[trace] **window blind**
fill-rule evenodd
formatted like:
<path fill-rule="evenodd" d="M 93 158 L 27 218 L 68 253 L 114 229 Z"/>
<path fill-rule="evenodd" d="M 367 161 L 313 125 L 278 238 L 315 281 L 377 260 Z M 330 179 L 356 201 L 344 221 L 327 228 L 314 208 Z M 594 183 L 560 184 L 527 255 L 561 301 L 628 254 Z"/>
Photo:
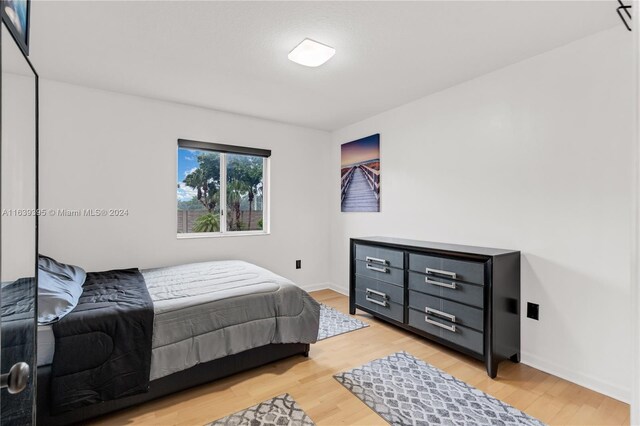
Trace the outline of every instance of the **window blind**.
<path fill-rule="evenodd" d="M 178 139 L 178 146 L 182 148 L 213 151 L 225 153 L 248 155 L 263 157 L 271 157 L 271 150 L 224 144 L 205 142 L 183 139 Z"/>

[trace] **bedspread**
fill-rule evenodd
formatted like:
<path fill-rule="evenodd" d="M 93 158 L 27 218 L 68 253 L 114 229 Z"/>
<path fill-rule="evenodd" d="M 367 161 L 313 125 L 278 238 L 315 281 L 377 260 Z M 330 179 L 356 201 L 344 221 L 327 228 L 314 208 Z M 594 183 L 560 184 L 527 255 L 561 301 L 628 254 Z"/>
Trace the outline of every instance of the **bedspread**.
<path fill-rule="evenodd" d="M 145 270 L 141 271 L 153 303 L 155 312 L 152 344 L 151 381 L 202 363 L 257 347 L 275 343 L 312 343 L 316 342 L 319 325 L 319 305 L 311 296 L 288 280 L 265 269 L 243 261 L 216 261 Z"/>

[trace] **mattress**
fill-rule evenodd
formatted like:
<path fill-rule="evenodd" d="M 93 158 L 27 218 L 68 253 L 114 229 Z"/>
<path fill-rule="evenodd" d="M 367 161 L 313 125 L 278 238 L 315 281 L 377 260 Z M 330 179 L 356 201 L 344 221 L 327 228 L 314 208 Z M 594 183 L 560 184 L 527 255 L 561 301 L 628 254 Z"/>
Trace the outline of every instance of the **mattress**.
<path fill-rule="evenodd" d="M 312 343 L 316 342 L 319 325 L 319 304 L 304 291 L 288 280 L 267 270 L 243 261 L 216 261 L 145 270 L 141 270 L 154 306 L 154 323 L 150 380 L 154 380 L 202 363 L 257 347 L 275 343 Z M 55 340 L 51 326 L 38 326 L 38 366 L 51 364 L 55 348 Z"/>
<path fill-rule="evenodd" d="M 51 325 L 39 325 L 37 329 L 37 366 L 41 366 L 48 365 L 52 363 L 55 350 L 55 339 Z"/>

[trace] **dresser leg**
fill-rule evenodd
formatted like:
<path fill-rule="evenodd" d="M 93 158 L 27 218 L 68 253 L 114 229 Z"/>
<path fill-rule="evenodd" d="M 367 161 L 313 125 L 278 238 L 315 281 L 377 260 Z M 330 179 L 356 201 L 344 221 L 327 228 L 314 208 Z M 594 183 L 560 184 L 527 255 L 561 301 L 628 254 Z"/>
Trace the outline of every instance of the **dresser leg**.
<path fill-rule="evenodd" d="M 499 361 L 488 361 L 487 360 L 486 365 L 487 372 L 490 378 L 494 379 L 497 377 L 498 367 Z"/>
<path fill-rule="evenodd" d="M 520 361 L 520 353 L 518 352 L 510 357 L 510 360 L 515 363 L 519 363 Z"/>

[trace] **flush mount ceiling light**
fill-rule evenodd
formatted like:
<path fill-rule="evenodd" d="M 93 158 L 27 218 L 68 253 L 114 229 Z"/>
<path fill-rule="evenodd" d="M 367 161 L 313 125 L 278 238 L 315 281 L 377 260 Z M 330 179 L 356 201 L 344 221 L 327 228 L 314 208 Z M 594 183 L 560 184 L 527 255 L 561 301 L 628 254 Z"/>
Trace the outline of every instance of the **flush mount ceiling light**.
<path fill-rule="evenodd" d="M 305 39 L 292 50 L 288 55 L 288 59 L 298 64 L 310 67 L 317 67 L 328 61 L 335 53 L 335 49 L 331 47 L 307 38 Z"/>

